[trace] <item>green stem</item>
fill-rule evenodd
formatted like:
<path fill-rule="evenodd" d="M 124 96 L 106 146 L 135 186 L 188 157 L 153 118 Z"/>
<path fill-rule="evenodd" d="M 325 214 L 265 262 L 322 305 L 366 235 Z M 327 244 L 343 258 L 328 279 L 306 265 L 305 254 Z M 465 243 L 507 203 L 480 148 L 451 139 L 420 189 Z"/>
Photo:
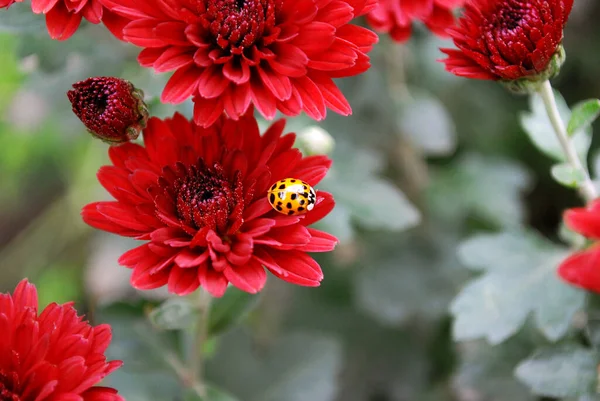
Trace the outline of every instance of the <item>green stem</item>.
<path fill-rule="evenodd" d="M 190 369 L 195 385 L 195 391 L 202 397 L 206 397 L 206 388 L 204 382 L 204 357 L 203 349 L 208 337 L 208 322 L 211 299 L 210 294 L 209 294 L 201 288 L 198 291 L 197 305 L 198 311 L 198 319 L 195 326 L 194 335 L 189 363 Z"/>
<path fill-rule="evenodd" d="M 564 123 L 560 115 L 552 87 L 547 79 L 539 89 L 539 93 L 544 103 L 547 113 L 567 160 L 572 167 L 580 172 L 584 178 L 579 189 L 582 195 L 588 202 L 595 199 L 598 195 L 595 187 L 589 175 L 587 169 L 581 161 L 573 144 L 570 140 Z"/>

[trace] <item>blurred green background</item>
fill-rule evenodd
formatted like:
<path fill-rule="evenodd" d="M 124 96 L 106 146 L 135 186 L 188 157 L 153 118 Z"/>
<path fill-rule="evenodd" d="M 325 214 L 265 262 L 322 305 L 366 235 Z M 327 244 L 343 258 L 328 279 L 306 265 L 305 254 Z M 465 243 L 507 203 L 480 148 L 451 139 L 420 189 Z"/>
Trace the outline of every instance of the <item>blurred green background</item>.
<path fill-rule="evenodd" d="M 208 344 L 208 379 L 242 401 L 321 401 L 538 400 L 513 375 L 514 366 L 545 340 L 528 319 L 515 336 L 493 348 L 481 340 L 454 343 L 449 305 L 472 275 L 457 250 L 466 239 L 477 233 L 534 231 L 556 243 L 562 209 L 580 204 L 575 193 L 556 184 L 548 174 L 552 161 L 538 151 L 520 128 L 519 116 L 529 109 L 527 98 L 513 96 L 495 83 L 460 79 L 444 72 L 438 47 L 451 45 L 418 27 L 408 45 L 397 45 L 384 36 L 371 54 L 373 66 L 366 74 L 339 82 L 355 113 L 347 118 L 332 114 L 319 125 L 303 116 L 288 121 L 288 130 L 301 134 L 317 124 L 335 137 L 334 168 L 319 188 L 333 192 L 339 206 L 320 226 L 338 236 L 342 242 L 332 254 L 316 256 L 326 275 L 320 289 L 299 288 L 272 279 L 241 322 Z M 111 322 L 115 333 L 109 357 L 123 359 L 126 366 L 106 380 L 130 401 L 178 400 L 185 395 L 163 356 L 171 349 L 186 354 L 186 336 L 177 332 L 153 334 L 144 329 L 144 311 L 168 297 L 166 291 L 136 292 L 128 285 L 129 270 L 118 266 L 117 257 L 136 242 L 93 230 L 82 223 L 79 214 L 82 205 L 109 197 L 94 178 L 98 168 L 108 162 L 106 145 L 92 138 L 72 113 L 65 93 L 73 82 L 101 74 L 127 78 L 146 93 L 152 116 L 169 116 L 177 109 L 191 116 L 191 102 L 173 107 L 157 101 L 169 74 L 155 75 L 136 64 L 137 49 L 118 42 L 99 26 L 84 25 L 67 43 L 48 39 L 42 17 L 32 15 L 24 3 L 0 12 L 0 292 L 11 290 L 25 276 L 38 285 L 41 305 L 72 300 L 93 323 Z M 567 62 L 555 83 L 569 104 L 600 95 L 600 29 L 600 3 L 593 0 L 577 0 L 565 34 Z M 512 250 L 491 244 L 481 252 L 498 261 L 511 257 Z M 597 144 L 593 142 L 589 160 L 594 167 Z M 246 296 L 233 293 L 232 303 Z"/>

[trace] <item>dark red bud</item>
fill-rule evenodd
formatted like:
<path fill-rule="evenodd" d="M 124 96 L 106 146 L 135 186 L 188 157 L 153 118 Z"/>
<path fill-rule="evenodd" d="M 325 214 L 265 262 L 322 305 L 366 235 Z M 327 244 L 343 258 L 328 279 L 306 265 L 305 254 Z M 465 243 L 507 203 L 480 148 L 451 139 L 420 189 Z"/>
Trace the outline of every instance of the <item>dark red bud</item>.
<path fill-rule="evenodd" d="M 73 111 L 93 135 L 110 144 L 120 144 L 137 138 L 148 120 L 148 111 L 143 99 L 143 92 L 138 90 L 128 81 L 119 78 L 109 77 L 93 77 L 73 84 L 73 89 L 67 92 Z"/>

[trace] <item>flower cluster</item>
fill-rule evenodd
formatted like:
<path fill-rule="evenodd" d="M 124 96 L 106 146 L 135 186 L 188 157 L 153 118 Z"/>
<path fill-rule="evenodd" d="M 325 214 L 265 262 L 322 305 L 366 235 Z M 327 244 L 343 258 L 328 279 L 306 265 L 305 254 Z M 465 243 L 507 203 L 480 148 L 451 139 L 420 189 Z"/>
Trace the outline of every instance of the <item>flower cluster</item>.
<path fill-rule="evenodd" d="M 379 0 L 377 7 L 367 15 L 367 21 L 376 31 L 388 33 L 392 39 L 398 42 L 405 42 L 410 38 L 414 21 L 421 21 L 433 32 L 438 36 L 447 37 L 446 30 L 455 24 L 455 19 L 453 13 L 454 9 L 463 5 L 465 0 Z"/>
<path fill-rule="evenodd" d="M 16 288 L 13 294 L 0 294 L 0 400 L 12 401 L 45 400 L 118 401 L 124 401 L 115 389 L 103 387 L 92 387 L 122 365 L 121 361 L 107 362 L 104 354 L 111 340 L 111 329 L 108 325 L 91 326 L 80 318 L 71 304 L 62 305 L 54 304 L 48 305 L 38 316 L 38 301 L 36 288 L 25 279 Z"/>
<path fill-rule="evenodd" d="M 144 241 L 142 245 L 127 252 L 119 259 L 120 263 L 133 269 L 131 283 L 137 289 L 151 289 L 167 285 L 170 292 L 181 295 L 187 294 L 202 286 L 215 297 L 223 295 L 229 283 L 247 292 L 255 293 L 262 289 L 267 277 L 263 265 L 275 276 L 289 282 L 306 286 L 318 286 L 323 276 L 320 267 L 306 252 L 331 251 L 337 242 L 336 238 L 324 232 L 308 227 L 329 213 L 335 205 L 332 196 L 325 191 L 317 191 L 316 207 L 305 215 L 288 216 L 275 211 L 268 202 L 267 191 L 274 181 L 292 176 L 314 186 L 325 176 L 332 162 L 325 156 L 303 157 L 298 149 L 293 148 L 295 134 L 283 135 L 285 122 L 281 120 L 272 125 L 262 137 L 251 109 L 237 120 L 221 117 L 209 128 L 200 127 L 179 114 L 165 120 L 152 117 L 143 133 L 145 146 L 129 143 L 108 149 L 113 165 L 102 167 L 97 174 L 99 180 L 116 200 L 87 204 L 82 213 L 84 221 L 96 228 Z"/>
<path fill-rule="evenodd" d="M 353 19 L 370 11 L 375 5 L 374 0 L 339 0 L 322 2 L 311 0 L 222 0 L 200 1 L 176 0 L 167 2 L 158 0 L 103 0 L 109 9 L 131 20 L 123 29 L 123 40 L 144 48 L 137 59 L 143 67 L 151 67 L 157 72 L 175 71 L 163 91 L 161 100 L 166 103 L 179 103 L 193 96 L 195 123 L 206 127 L 218 120 L 225 110 L 230 118 L 236 119 L 245 114 L 252 103 L 267 119 L 272 119 L 278 111 L 293 117 L 303 111 L 312 118 L 319 120 L 325 118 L 327 108 L 344 115 L 351 114 L 351 106 L 332 79 L 356 75 L 368 69 L 370 65 L 369 58 L 366 54 L 377 41 L 377 36 L 369 30 L 349 23 Z"/>

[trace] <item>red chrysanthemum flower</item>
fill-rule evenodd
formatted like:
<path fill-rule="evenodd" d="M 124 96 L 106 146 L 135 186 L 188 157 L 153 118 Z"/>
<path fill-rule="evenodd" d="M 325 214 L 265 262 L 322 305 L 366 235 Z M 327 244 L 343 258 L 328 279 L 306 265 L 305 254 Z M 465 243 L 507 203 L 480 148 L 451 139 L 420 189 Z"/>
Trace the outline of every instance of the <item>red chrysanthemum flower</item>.
<path fill-rule="evenodd" d="M 80 318 L 71 304 L 60 305 L 52 304 L 46 307 L 39 316 L 36 287 L 24 280 L 16 288 L 13 295 L 0 293 L 0 400 L 5 401 L 69 400 L 92 401 L 124 401 L 115 389 L 103 387 L 92 387 L 113 371 L 121 366 L 121 361 L 107 362 L 104 354 L 111 340 L 111 328 L 107 325 L 91 326 Z"/>
<path fill-rule="evenodd" d="M 262 137 L 251 109 L 236 121 L 222 116 L 210 128 L 201 128 L 178 114 L 170 119 L 151 118 L 143 135 L 145 147 L 131 143 L 108 149 L 113 165 L 101 168 L 98 173 L 99 182 L 115 197 L 116 201 L 91 203 L 82 212 L 84 221 L 96 228 L 145 241 L 142 245 L 127 252 L 118 260 L 121 264 L 134 269 L 130 282 L 137 289 L 151 289 L 167 285 L 170 292 L 182 295 L 189 293 L 202 286 L 214 296 L 222 296 L 229 283 L 247 292 L 257 293 L 266 282 L 265 267 L 279 278 L 298 285 L 318 286 L 323 276 L 320 267 L 306 252 L 331 251 L 337 242 L 337 238 L 308 226 L 324 217 L 333 209 L 334 201 L 329 193 L 317 190 L 317 201 L 313 210 L 304 215 L 288 216 L 274 211 L 267 200 L 267 192 L 272 183 L 282 178 L 295 177 L 315 186 L 324 176 L 332 162 L 325 156 L 303 157 L 298 149 L 293 148 L 295 134 L 282 135 L 285 121 L 281 120 L 273 124 Z"/>
<path fill-rule="evenodd" d="M 147 108 L 143 100 L 143 93 L 135 88 L 130 82 L 119 78 L 109 77 L 92 77 L 74 84 L 73 89 L 67 92 L 73 111 L 93 135 L 111 144 L 123 143 L 137 138 L 145 126 L 149 116 Z"/>
<path fill-rule="evenodd" d="M 103 7 L 99 0 L 32 0 L 32 9 L 34 13 L 39 14 L 43 13 L 46 17 L 46 23 L 49 35 L 52 39 L 61 40 L 65 40 L 71 37 L 78 28 L 83 18 L 96 25 L 102 21 L 109 30 L 116 36 L 121 38 L 123 25 L 129 20 L 115 14 Z M 24 0 L 0 0 L 0 7 L 10 6 L 14 2 L 20 2 Z"/>
<path fill-rule="evenodd" d="M 393 40 L 400 42 L 405 42 L 411 37 L 413 21 L 421 21 L 433 32 L 439 36 L 446 37 L 447 35 L 446 30 L 455 23 L 453 12 L 454 9 L 463 5 L 465 0 L 379 0 L 377 7 L 367 15 L 367 21 L 376 31 L 388 33 Z"/>
<path fill-rule="evenodd" d="M 449 57 L 443 61 L 448 71 L 456 75 L 476 79 L 514 81 L 523 78 L 530 80 L 545 80 L 557 74 L 564 57 L 562 48 L 563 30 L 572 8 L 573 0 L 471 0 L 465 7 L 464 15 L 459 21 L 459 26 L 448 30 L 458 49 L 442 49 Z"/>
<path fill-rule="evenodd" d="M 566 225 L 574 231 L 595 242 L 586 249 L 575 253 L 562 262 L 558 270 L 559 275 L 566 281 L 576 286 L 589 290 L 600 293 L 600 199 L 592 202 L 586 207 L 569 209 L 564 214 L 564 220 Z"/>
<path fill-rule="evenodd" d="M 377 41 L 377 36 L 369 30 L 349 23 L 352 19 L 369 11 L 374 6 L 375 0 L 148 0 L 102 0 L 111 10 L 133 20 L 123 29 L 124 40 L 145 48 L 137 58 L 142 66 L 153 67 L 156 72 L 175 71 L 163 91 L 161 100 L 166 103 L 180 103 L 193 95 L 195 123 L 206 127 L 214 123 L 225 110 L 230 118 L 236 119 L 247 111 L 252 102 L 267 119 L 273 119 L 277 110 L 292 117 L 303 111 L 318 121 L 325 117 L 327 108 L 344 115 L 351 114 L 351 108 L 332 78 L 346 77 L 364 72 L 370 65 L 367 53 Z"/>

